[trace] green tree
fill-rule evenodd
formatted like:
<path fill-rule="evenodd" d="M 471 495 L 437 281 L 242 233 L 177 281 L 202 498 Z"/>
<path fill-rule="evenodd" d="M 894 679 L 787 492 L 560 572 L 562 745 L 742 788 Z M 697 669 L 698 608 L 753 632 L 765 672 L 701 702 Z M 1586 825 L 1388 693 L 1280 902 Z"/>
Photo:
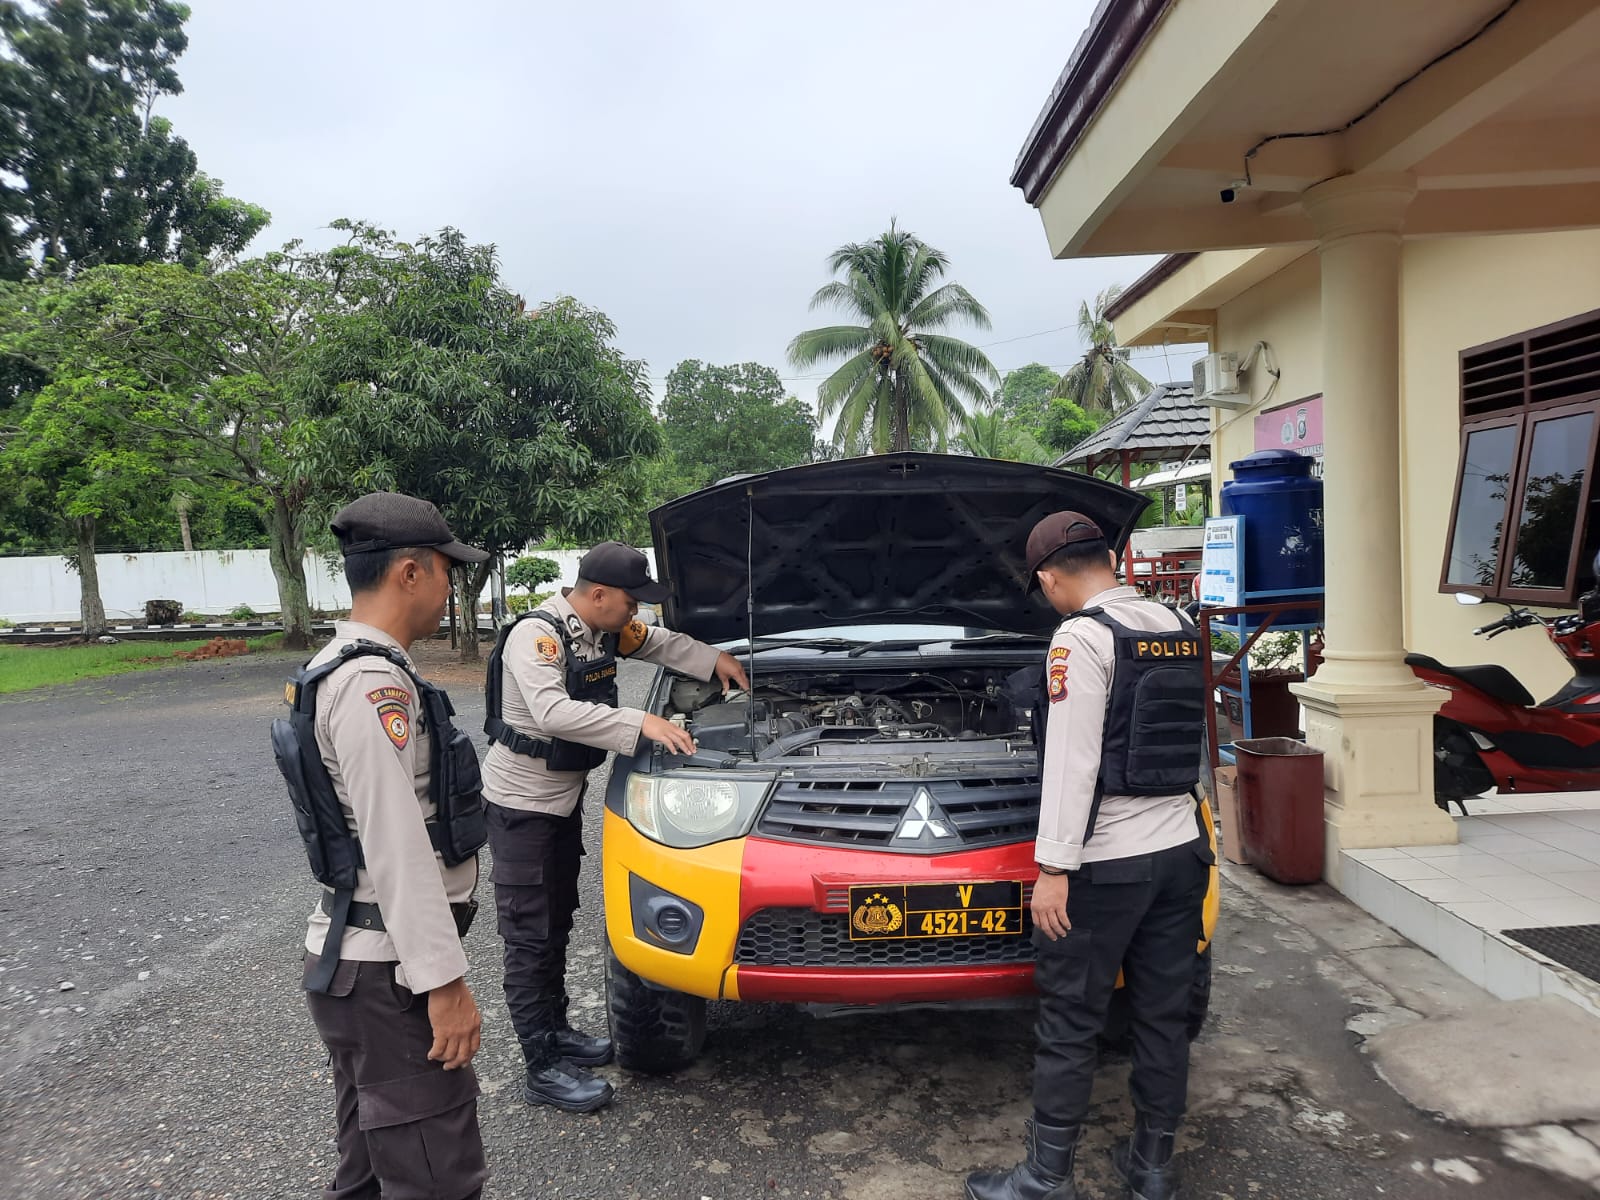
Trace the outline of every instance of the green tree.
<path fill-rule="evenodd" d="M 988 408 L 1000 377 L 980 349 L 941 331 L 964 320 L 981 330 L 991 327 L 987 311 L 960 283 L 939 283 L 949 268 L 948 257 L 892 222 L 889 229 L 873 241 L 843 245 L 828 258 L 830 273 L 843 276 L 818 289 L 810 306 L 839 308 L 866 323 L 818 328 L 798 334 L 787 349 L 791 363 L 801 370 L 842 357 L 846 360 L 817 388 L 818 413 L 825 418 L 838 414 L 835 442 L 852 452 L 868 447 L 877 452 L 907 450 L 925 442 L 942 450 L 971 407 Z"/>
<path fill-rule="evenodd" d="M 438 505 L 460 537 L 497 555 L 552 536 L 589 540 L 612 535 L 638 507 L 644 465 L 659 451 L 659 434 L 648 404 L 644 364 L 624 358 L 612 343 L 615 328 L 603 314 L 563 298 L 531 311 L 502 284 L 494 248 L 470 243 L 453 228 L 406 245 L 377 230 L 362 228 L 345 266 L 361 283 L 362 303 L 331 319 L 317 356 L 308 462 L 318 479 L 351 494 L 384 487 L 423 496 Z M 463 572 L 462 587 L 470 630 L 491 563 Z M 463 660 L 479 658 L 477 639 L 469 635 L 462 643 Z"/>
<path fill-rule="evenodd" d="M 562 573 L 558 563 L 551 559 L 535 556 L 522 556 L 511 563 L 505 570 L 505 582 L 508 587 L 520 588 L 530 594 L 541 585 L 555 581 Z"/>
<path fill-rule="evenodd" d="M 293 247 L 207 276 L 170 264 L 101 267 L 71 279 L 30 285 L 43 300 L 32 308 L 33 324 L 22 335 L 23 346 L 58 380 L 109 371 L 121 383 L 117 391 L 93 393 L 105 403 L 105 419 L 118 436 L 160 448 L 172 479 L 198 481 L 255 505 L 268 529 L 269 558 L 277 581 L 287 646 L 308 647 L 312 620 L 303 568 L 312 484 L 300 467 L 295 448 L 305 429 L 302 386 L 305 357 L 321 321 L 342 298 L 342 255 L 306 255 Z"/>
<path fill-rule="evenodd" d="M 1031 363 L 1006 373 L 1002 381 L 995 408 L 1009 420 L 1036 431 L 1041 425 L 1051 397 L 1055 395 L 1061 376 L 1049 367 L 1038 363 Z"/>
<path fill-rule="evenodd" d="M 652 500 L 665 501 L 736 474 L 773 470 L 809 462 L 815 457 L 818 423 L 806 403 L 786 395 L 781 378 L 771 368 L 752 363 L 721 367 L 686 359 L 668 375 L 661 410 L 663 453 L 651 480 Z"/>
<path fill-rule="evenodd" d="M 1061 397 L 1053 397 L 1044 411 L 1038 426 L 1040 441 L 1059 457 L 1092 435 L 1103 424 L 1106 414 L 1102 411 L 1088 412 L 1074 401 Z"/>
<path fill-rule="evenodd" d="M 1070 368 L 1061 379 L 1055 395 L 1069 399 L 1087 411 L 1116 412 L 1145 395 L 1152 385 L 1130 363 L 1128 350 L 1117 345 L 1115 332 L 1106 311 L 1123 290 L 1118 284 L 1097 295 L 1092 310 L 1088 302 L 1081 302 L 1077 325 L 1079 339 L 1086 347 L 1082 358 Z"/>
<path fill-rule="evenodd" d="M 0 0 L 0 33 L 5 43 L 0 69 L 0 275 L 21 279 L 41 256 L 47 269 L 66 272 L 97 265 L 176 261 L 196 267 L 214 255 L 236 255 L 269 220 L 265 210 L 226 197 L 219 183 L 200 172 L 194 153 L 152 109 L 158 97 L 182 92 L 175 65 L 188 43 L 183 28 L 190 9 L 169 0 L 59 0 L 39 6 Z"/>

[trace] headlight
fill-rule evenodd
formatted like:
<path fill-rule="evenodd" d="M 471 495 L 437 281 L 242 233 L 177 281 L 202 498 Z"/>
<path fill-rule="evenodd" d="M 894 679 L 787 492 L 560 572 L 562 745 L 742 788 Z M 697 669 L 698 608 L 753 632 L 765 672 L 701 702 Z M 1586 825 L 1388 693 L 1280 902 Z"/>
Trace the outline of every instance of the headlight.
<path fill-rule="evenodd" d="M 633 775 L 628 780 L 626 796 L 626 817 L 633 826 L 653 840 L 678 848 L 692 848 L 747 835 L 772 784 L 771 780 L 750 781 L 715 778 Z"/>

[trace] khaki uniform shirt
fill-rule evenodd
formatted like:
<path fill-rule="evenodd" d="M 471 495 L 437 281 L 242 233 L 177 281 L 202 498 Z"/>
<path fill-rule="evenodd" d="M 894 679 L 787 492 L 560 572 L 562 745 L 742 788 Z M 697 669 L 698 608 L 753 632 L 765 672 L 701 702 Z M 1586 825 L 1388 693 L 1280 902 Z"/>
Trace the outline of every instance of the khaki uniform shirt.
<path fill-rule="evenodd" d="M 508 636 L 502 659 L 502 721 L 524 735 L 546 739 L 563 739 L 618 753 L 635 752 L 645 713 L 639 709 L 620 708 L 570 699 L 566 685 L 567 659 L 575 645 L 580 663 L 604 658 L 601 632 L 591 629 L 573 609 L 564 592 L 541 605 L 564 625 L 568 635 L 557 638 L 547 623 L 536 619 L 521 620 Z M 498 742 L 491 745 L 483 764 L 485 796 L 502 807 L 567 816 L 576 809 L 582 794 L 586 771 L 550 771 L 544 759 L 518 754 Z M 635 620 L 617 637 L 620 655 L 658 664 L 704 681 L 713 678 L 720 651 L 687 635 Z"/>
<path fill-rule="evenodd" d="M 338 668 L 317 686 L 315 739 L 352 833 L 360 839 L 366 866 L 359 872 L 354 901 L 378 904 L 387 931 L 347 928 L 342 940 L 341 959 L 397 962 L 396 981 L 414 992 L 425 992 L 464 976 L 467 963 L 449 905 L 469 900 L 479 874 L 475 858 L 448 869 L 433 849 L 425 823 L 437 811 L 429 796 L 431 738 L 413 681 L 397 665 L 377 656 L 362 656 Z M 402 650 L 389 634 L 361 622 L 336 622 L 334 640 L 310 661 L 318 665 L 336 657 L 340 649 L 359 639 Z M 330 922 L 319 909 L 310 916 L 305 942 L 306 950 L 320 955 Z"/>
<path fill-rule="evenodd" d="M 1110 630 L 1089 617 L 1064 620 L 1052 638 L 1040 819 L 1035 858 L 1041 864 L 1075 871 L 1084 863 L 1149 854 L 1188 843 L 1198 837 L 1194 798 L 1187 793 L 1170 797 L 1104 796 L 1098 812 L 1091 842 L 1084 843 L 1099 772 L 1105 722 L 1114 668 L 1114 638 Z M 1178 616 L 1163 605 L 1142 599 L 1133 587 L 1114 587 L 1092 598 L 1085 608 L 1101 608 L 1127 628 L 1166 633 L 1183 628 Z"/>

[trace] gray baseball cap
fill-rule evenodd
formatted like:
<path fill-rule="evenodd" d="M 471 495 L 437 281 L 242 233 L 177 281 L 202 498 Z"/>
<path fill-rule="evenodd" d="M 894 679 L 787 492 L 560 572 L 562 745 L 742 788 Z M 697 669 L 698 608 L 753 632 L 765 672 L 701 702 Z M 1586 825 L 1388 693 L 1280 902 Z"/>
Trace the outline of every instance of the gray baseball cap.
<path fill-rule="evenodd" d="M 490 557 L 486 551 L 468 546 L 458 541 L 436 506 L 423 499 L 393 492 L 376 492 L 361 497 L 343 508 L 332 520 L 331 529 L 339 541 L 342 554 L 347 557 L 354 554 L 408 547 L 432 547 L 457 563 L 480 564 Z"/>

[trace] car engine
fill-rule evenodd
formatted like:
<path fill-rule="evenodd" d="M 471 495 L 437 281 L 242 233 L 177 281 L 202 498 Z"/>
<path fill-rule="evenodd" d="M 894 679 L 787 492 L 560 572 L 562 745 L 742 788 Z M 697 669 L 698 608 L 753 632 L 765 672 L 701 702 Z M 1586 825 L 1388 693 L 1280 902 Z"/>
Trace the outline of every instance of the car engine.
<path fill-rule="evenodd" d="M 880 675 L 850 674 L 762 676 L 753 696 L 740 691 L 722 695 L 718 684 L 679 680 L 671 688 L 667 717 L 685 728 L 703 749 L 767 758 L 781 755 L 819 753 L 822 746 L 843 743 L 939 741 L 993 739 L 1032 740 L 1029 712 L 1008 693 L 1005 676 L 977 669 Z"/>

